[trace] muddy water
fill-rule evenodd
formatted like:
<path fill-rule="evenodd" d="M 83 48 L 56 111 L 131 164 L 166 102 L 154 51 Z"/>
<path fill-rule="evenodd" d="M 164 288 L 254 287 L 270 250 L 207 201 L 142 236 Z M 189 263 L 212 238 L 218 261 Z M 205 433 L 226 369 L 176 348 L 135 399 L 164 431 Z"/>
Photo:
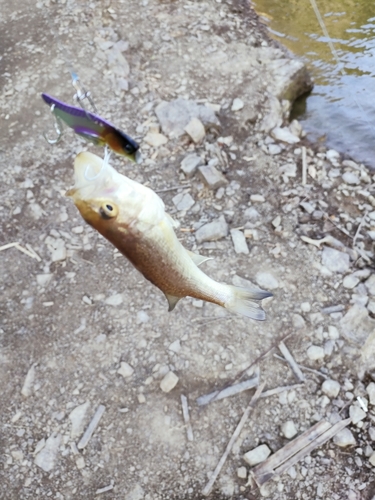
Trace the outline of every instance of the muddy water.
<path fill-rule="evenodd" d="M 337 52 L 340 64 L 335 61 L 309 0 L 256 0 L 255 7 L 258 13 L 264 18 L 272 36 L 293 52 L 305 60 L 315 80 L 315 86 L 310 96 L 301 98 L 294 106 L 293 115 L 299 119 L 312 138 L 326 141 L 327 145 L 348 154 L 354 159 L 361 161 L 375 169 L 375 2 L 371 0 L 316 0 L 319 9 L 331 39 Z"/>

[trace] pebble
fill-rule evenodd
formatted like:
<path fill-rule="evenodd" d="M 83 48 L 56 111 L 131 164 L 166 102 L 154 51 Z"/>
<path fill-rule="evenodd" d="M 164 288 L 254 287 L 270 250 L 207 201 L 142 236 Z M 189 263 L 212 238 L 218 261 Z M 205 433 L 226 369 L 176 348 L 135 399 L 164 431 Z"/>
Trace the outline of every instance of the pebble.
<path fill-rule="evenodd" d="M 338 396 L 340 389 L 340 385 L 337 381 L 330 379 L 323 381 L 322 387 L 322 391 L 330 398 L 335 398 Z"/>
<path fill-rule="evenodd" d="M 204 138 L 205 136 L 205 129 L 203 124 L 199 119 L 194 117 L 194 119 L 193 117 L 185 128 L 185 130 L 187 133 L 196 144 L 200 143 Z"/>
<path fill-rule="evenodd" d="M 232 105 L 231 110 L 235 112 L 240 110 L 243 109 L 244 105 L 244 102 L 239 98 L 235 98 L 233 101 Z"/>
<path fill-rule="evenodd" d="M 237 476 L 241 479 L 246 479 L 247 477 L 247 470 L 245 466 L 242 466 L 237 469 Z"/>
<path fill-rule="evenodd" d="M 349 414 L 352 419 L 352 423 L 355 425 L 366 417 L 366 412 L 361 408 L 355 404 L 354 404 L 350 406 L 349 410 Z"/>
<path fill-rule="evenodd" d="M 125 500 L 143 500 L 145 497 L 145 493 L 142 487 L 138 484 L 131 490 L 131 491 L 125 494 L 124 499 Z"/>
<path fill-rule="evenodd" d="M 116 306 L 120 305 L 123 301 L 123 295 L 121 294 L 115 294 L 104 300 L 105 304 L 112 306 Z"/>
<path fill-rule="evenodd" d="M 358 175 L 352 172 L 345 172 L 342 176 L 343 181 L 347 184 L 352 185 L 356 185 L 360 183 L 360 181 Z"/>
<path fill-rule="evenodd" d="M 353 274 L 352 274 L 344 277 L 343 284 L 344 288 L 351 289 L 353 289 L 360 281 L 360 279 Z"/>
<path fill-rule="evenodd" d="M 271 452 L 270 448 L 265 444 L 263 444 L 259 446 L 248 452 L 244 454 L 244 460 L 251 466 L 257 465 L 267 459 Z"/>
<path fill-rule="evenodd" d="M 301 303 L 300 307 L 302 312 L 306 312 L 306 313 L 311 311 L 311 304 L 308 302 L 304 302 L 302 303 Z"/>
<path fill-rule="evenodd" d="M 181 344 L 179 339 L 177 339 L 169 345 L 168 349 L 173 352 L 178 353 L 181 349 Z"/>
<path fill-rule="evenodd" d="M 193 199 L 189 193 L 180 193 L 173 197 L 172 201 L 177 209 L 180 211 L 186 211 L 190 209 L 195 203 L 194 199 Z"/>
<path fill-rule="evenodd" d="M 226 185 L 228 182 L 222 173 L 217 170 L 214 166 L 210 165 L 205 165 L 207 166 L 202 166 L 198 168 L 198 173 L 201 178 L 204 182 L 209 188 L 214 190 Z"/>
<path fill-rule="evenodd" d="M 325 355 L 324 350 L 322 347 L 313 345 L 307 349 L 307 355 L 309 359 L 314 361 L 323 359 Z"/>
<path fill-rule="evenodd" d="M 62 245 L 52 251 L 51 258 L 52 262 L 58 262 L 63 261 L 66 259 L 67 255 L 67 251 L 65 246 Z"/>
<path fill-rule="evenodd" d="M 290 420 L 281 425 L 281 430 L 282 434 L 288 439 L 292 439 L 297 433 L 298 432 L 296 427 L 293 421 L 291 420 Z"/>
<path fill-rule="evenodd" d="M 375 427 L 370 427 L 368 431 L 370 439 L 373 441 L 375 441 Z"/>
<path fill-rule="evenodd" d="M 250 200 L 253 202 L 257 203 L 261 203 L 265 202 L 265 197 L 259 194 L 254 194 L 250 196 Z"/>
<path fill-rule="evenodd" d="M 333 272 L 344 273 L 348 271 L 350 266 L 349 258 L 348 254 L 329 247 L 324 247 L 322 254 L 322 264 L 328 269 Z"/>
<path fill-rule="evenodd" d="M 82 469 L 85 467 L 85 462 L 84 457 L 80 455 L 80 456 L 77 457 L 75 461 L 77 469 L 81 470 Z"/>
<path fill-rule="evenodd" d="M 161 146 L 167 143 L 168 142 L 168 138 L 164 135 L 159 133 L 154 133 L 150 132 L 144 137 L 144 141 L 149 145 L 156 148 Z"/>
<path fill-rule="evenodd" d="M 338 329 L 334 326 L 333 325 L 329 325 L 328 328 L 328 334 L 330 339 L 335 340 L 339 339 L 339 333 Z"/>
<path fill-rule="evenodd" d="M 237 229 L 233 229 L 230 231 L 235 251 L 238 254 L 249 254 L 249 249 L 247 245 L 245 236 L 243 232 Z"/>
<path fill-rule="evenodd" d="M 21 394 L 25 397 L 29 397 L 32 393 L 32 390 L 35 378 L 35 364 L 33 364 L 30 368 L 25 378 L 25 380 L 23 386 L 21 390 Z"/>
<path fill-rule="evenodd" d="M 35 464 L 41 468 L 46 472 L 49 472 L 55 467 L 57 458 L 58 451 L 61 443 L 62 437 L 60 434 L 52 434 L 47 440 L 43 448 L 35 457 Z"/>
<path fill-rule="evenodd" d="M 369 461 L 371 465 L 375 467 L 375 452 L 374 453 L 373 452 L 369 458 Z"/>
<path fill-rule="evenodd" d="M 278 288 L 279 287 L 279 283 L 278 281 L 271 273 L 267 272 L 258 272 L 256 275 L 256 281 L 258 285 L 262 288 L 266 290 L 273 290 Z"/>
<path fill-rule="evenodd" d="M 272 224 L 275 228 L 279 227 L 281 223 L 281 218 L 279 214 L 278 216 L 276 216 L 272 222 Z"/>
<path fill-rule="evenodd" d="M 375 275 L 373 274 L 365 281 L 365 285 L 367 289 L 370 294 L 371 295 L 375 296 Z"/>
<path fill-rule="evenodd" d="M 305 327 L 306 325 L 304 318 L 301 315 L 297 314 L 293 314 L 292 317 L 292 323 L 295 329 L 301 329 Z"/>
<path fill-rule="evenodd" d="M 375 383 L 371 382 L 367 385 L 366 389 L 367 395 L 368 393 L 370 403 L 371 405 L 375 405 Z"/>
<path fill-rule="evenodd" d="M 188 178 L 192 177 L 195 173 L 197 169 L 198 166 L 201 165 L 202 161 L 201 157 L 195 154 L 190 154 L 183 159 L 180 165 L 180 167 L 183 172 Z"/>
<path fill-rule="evenodd" d="M 276 144 L 270 144 L 268 147 L 268 151 L 270 155 L 277 155 L 281 153 L 282 151 L 282 149 L 280 145 Z"/>
<path fill-rule="evenodd" d="M 79 437 L 83 433 L 84 427 L 84 420 L 88 409 L 90 405 L 88 401 L 73 409 L 69 415 L 69 419 L 72 425 L 70 435 L 72 439 Z"/>
<path fill-rule="evenodd" d="M 228 235 L 228 225 L 223 215 L 217 219 L 200 227 L 196 232 L 195 235 L 197 242 L 200 243 L 207 241 L 215 241 L 225 237 Z"/>
<path fill-rule="evenodd" d="M 117 371 L 118 374 L 125 378 L 128 378 L 132 376 L 134 372 L 134 370 L 129 364 L 125 362 L 121 362 L 120 364 L 120 368 Z"/>
<path fill-rule="evenodd" d="M 288 128 L 276 127 L 272 130 L 271 129 L 270 135 L 276 140 L 290 144 L 294 144 L 300 142 L 300 138 L 294 135 Z"/>
<path fill-rule="evenodd" d="M 336 150 L 332 149 L 331 149 L 326 152 L 326 158 L 335 166 L 339 166 L 339 163 L 340 155 Z"/>
<path fill-rule="evenodd" d="M 160 382 L 160 387 L 163 392 L 168 393 L 176 386 L 179 380 L 178 376 L 173 372 L 169 371 Z"/>
<path fill-rule="evenodd" d="M 352 433 L 348 428 L 345 428 L 340 431 L 334 436 L 333 441 L 337 446 L 342 447 L 352 446 L 356 444 L 356 441 Z"/>
<path fill-rule="evenodd" d="M 50 282 L 53 276 L 52 274 L 38 274 L 36 277 L 38 285 L 42 287 L 46 287 Z"/>
<path fill-rule="evenodd" d="M 246 209 L 244 213 L 244 217 L 251 221 L 255 220 L 260 218 L 260 215 L 258 211 L 253 207 L 250 207 Z"/>

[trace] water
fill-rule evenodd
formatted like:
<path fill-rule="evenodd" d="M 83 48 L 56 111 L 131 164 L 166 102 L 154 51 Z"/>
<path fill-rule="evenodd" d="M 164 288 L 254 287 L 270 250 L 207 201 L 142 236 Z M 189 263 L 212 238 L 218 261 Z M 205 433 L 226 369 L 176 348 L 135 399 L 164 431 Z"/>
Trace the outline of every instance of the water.
<path fill-rule="evenodd" d="M 319 9 L 331 39 L 338 54 L 340 65 L 335 61 L 309 0 L 256 0 L 255 7 L 258 13 L 266 19 L 271 35 L 294 53 L 305 60 L 315 81 L 315 86 L 311 94 L 304 96 L 297 101 L 292 112 L 294 118 L 298 118 L 312 139 L 326 141 L 327 145 L 341 151 L 375 169 L 374 141 L 375 137 L 375 2 L 368 0 L 316 0 Z"/>

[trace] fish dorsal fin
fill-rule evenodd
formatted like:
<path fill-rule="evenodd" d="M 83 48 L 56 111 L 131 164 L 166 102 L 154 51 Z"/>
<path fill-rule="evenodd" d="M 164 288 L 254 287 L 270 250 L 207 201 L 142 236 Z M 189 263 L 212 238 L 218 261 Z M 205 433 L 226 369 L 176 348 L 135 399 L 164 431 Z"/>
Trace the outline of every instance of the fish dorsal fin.
<path fill-rule="evenodd" d="M 165 295 L 167 299 L 169 304 L 169 308 L 168 311 L 171 312 L 175 307 L 177 303 L 181 298 L 182 297 L 178 297 L 165 293 Z"/>
<path fill-rule="evenodd" d="M 187 250 L 188 253 L 190 257 L 196 266 L 200 266 L 203 263 L 209 260 L 213 260 L 213 258 L 212 257 L 208 257 L 197 254 L 191 251 Z"/>

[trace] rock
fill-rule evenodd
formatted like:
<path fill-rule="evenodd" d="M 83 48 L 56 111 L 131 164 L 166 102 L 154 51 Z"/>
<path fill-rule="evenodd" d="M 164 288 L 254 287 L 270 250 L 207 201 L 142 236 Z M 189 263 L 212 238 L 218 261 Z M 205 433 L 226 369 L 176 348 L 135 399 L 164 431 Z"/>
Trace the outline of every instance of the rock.
<path fill-rule="evenodd" d="M 204 225 L 197 230 L 195 234 L 196 239 L 199 244 L 206 241 L 215 241 L 225 237 L 228 235 L 228 225 L 223 215 L 219 217 L 219 218 L 211 222 Z"/>
<path fill-rule="evenodd" d="M 329 247 L 324 247 L 322 254 L 322 263 L 326 268 L 332 272 L 343 273 L 348 272 L 350 265 L 349 259 L 349 255 L 345 253 Z"/>
<path fill-rule="evenodd" d="M 367 308 L 362 305 L 354 304 L 347 312 L 340 322 L 340 325 L 343 333 L 346 337 L 355 342 L 363 345 L 375 329 L 375 321 L 369 315 Z"/>
<path fill-rule="evenodd" d="M 202 160 L 201 157 L 195 154 L 191 154 L 187 156 L 186 156 L 181 163 L 180 167 L 184 174 L 189 178 L 193 176 L 194 175 L 196 171 L 198 166 L 202 164 Z"/>
<path fill-rule="evenodd" d="M 237 229 L 233 229 L 230 231 L 235 251 L 238 254 L 242 253 L 245 254 L 249 254 L 249 249 L 246 242 L 246 239 L 243 232 Z"/>
<path fill-rule="evenodd" d="M 246 209 L 244 213 L 244 217 L 249 220 L 252 221 L 256 220 L 260 218 L 260 215 L 258 211 L 253 207 L 250 207 Z"/>
<path fill-rule="evenodd" d="M 369 458 L 369 461 L 372 466 L 375 466 L 375 452 L 373 452 Z"/>
<path fill-rule="evenodd" d="M 267 65 L 270 75 L 269 84 L 267 88 L 268 92 L 273 94 L 280 100 L 286 100 L 293 102 L 299 96 L 309 91 L 313 87 L 311 77 L 304 63 L 300 60 L 295 59 L 291 60 L 283 57 L 283 58 L 272 60 Z"/>
<path fill-rule="evenodd" d="M 58 452 L 62 438 L 61 434 L 52 434 L 47 440 L 44 447 L 42 449 L 35 457 L 35 464 L 46 472 L 50 472 L 55 466 Z"/>
<path fill-rule="evenodd" d="M 355 425 L 366 417 L 366 412 L 360 407 L 355 404 L 354 404 L 350 406 L 349 410 L 349 414 L 352 419 L 352 423 Z"/>
<path fill-rule="evenodd" d="M 198 168 L 198 173 L 207 186 L 211 189 L 217 189 L 223 186 L 225 186 L 228 182 L 222 173 L 217 170 L 214 166 L 206 165 L 207 166 L 202 166 Z"/>
<path fill-rule="evenodd" d="M 123 301 L 123 295 L 121 294 L 115 294 L 104 300 L 105 304 L 113 306 L 117 306 L 120 305 Z"/>
<path fill-rule="evenodd" d="M 338 329 L 334 326 L 333 325 L 329 325 L 328 328 L 328 334 L 330 339 L 335 340 L 339 339 L 339 333 Z"/>
<path fill-rule="evenodd" d="M 297 121 L 299 120 L 293 119 L 288 128 L 293 135 L 297 137 L 301 137 L 303 134 L 303 130 L 301 124 Z"/>
<path fill-rule="evenodd" d="M 176 386 L 179 380 L 178 376 L 173 372 L 169 371 L 160 382 L 160 387 L 163 392 L 168 393 Z"/>
<path fill-rule="evenodd" d="M 244 454 L 244 460 L 251 466 L 257 465 L 267 459 L 271 452 L 270 448 L 265 444 L 263 444 L 259 446 L 248 452 Z"/>
<path fill-rule="evenodd" d="M 347 184 L 352 185 L 358 185 L 360 182 L 360 180 L 357 174 L 353 172 L 345 172 L 342 176 L 343 181 Z"/>
<path fill-rule="evenodd" d="M 371 405 L 375 405 L 375 383 L 371 382 L 370 382 L 366 388 L 366 391 L 369 397 L 369 400 Z"/>
<path fill-rule="evenodd" d="M 258 194 L 254 194 L 250 196 L 250 200 L 253 202 L 257 203 L 261 203 L 265 202 L 265 198 L 262 195 Z"/>
<path fill-rule="evenodd" d="M 154 133 L 150 132 L 144 137 L 144 141 L 151 146 L 156 148 L 167 143 L 168 142 L 168 138 L 164 135 L 159 133 Z"/>
<path fill-rule="evenodd" d="M 353 274 L 352 274 L 344 277 L 343 284 L 344 288 L 351 289 L 353 289 L 360 281 L 360 279 Z"/>
<path fill-rule="evenodd" d="M 180 352 L 181 348 L 181 344 L 179 339 L 177 339 L 169 345 L 168 349 L 173 352 L 177 353 Z"/>
<path fill-rule="evenodd" d="M 54 262 L 58 262 L 63 261 L 66 259 L 67 255 L 67 252 L 64 241 L 59 246 L 52 251 L 51 256 L 51 261 Z"/>
<path fill-rule="evenodd" d="M 330 398 L 335 398 L 338 396 L 340 389 L 340 385 L 337 381 L 330 379 L 323 381 L 322 387 L 322 391 Z"/>
<path fill-rule="evenodd" d="M 269 145 L 268 146 L 268 151 L 270 155 L 276 155 L 281 153 L 282 152 L 282 148 L 277 144 L 271 144 Z"/>
<path fill-rule="evenodd" d="M 365 285 L 370 295 L 375 296 L 375 274 L 373 274 L 365 281 Z"/>
<path fill-rule="evenodd" d="M 129 64 L 126 59 L 121 52 L 117 47 L 113 47 L 106 52 L 109 67 L 112 73 L 119 77 L 125 78 L 129 76 L 130 70 Z"/>
<path fill-rule="evenodd" d="M 273 128 L 281 126 L 283 119 L 283 113 L 280 102 L 275 96 L 271 94 L 265 103 L 266 107 L 266 112 L 259 125 L 259 129 L 264 132 L 269 133 Z M 281 151 L 280 146 L 277 146 L 280 153 Z"/>
<path fill-rule="evenodd" d="M 308 302 L 304 302 L 302 303 L 301 303 L 300 307 L 302 312 L 303 312 L 307 313 L 311 311 L 311 304 Z"/>
<path fill-rule="evenodd" d="M 326 152 L 326 158 L 335 166 L 339 166 L 340 155 L 336 150 L 332 149 L 331 149 Z"/>
<path fill-rule="evenodd" d="M 172 201 L 176 207 L 179 211 L 188 210 L 196 203 L 189 193 L 180 193 L 173 197 Z"/>
<path fill-rule="evenodd" d="M 237 476 L 241 479 L 246 479 L 247 477 L 247 471 L 246 467 L 242 466 L 237 469 Z"/>
<path fill-rule="evenodd" d="M 271 273 L 267 272 L 261 272 L 261 271 L 256 274 L 256 281 L 257 283 L 262 289 L 267 290 L 273 290 L 278 288 L 279 287 L 279 283 L 278 281 Z"/>
<path fill-rule="evenodd" d="M 149 322 L 150 318 L 146 311 L 142 310 L 141 310 L 137 312 L 137 316 L 136 321 L 137 325 L 142 324 Z"/>
<path fill-rule="evenodd" d="M 345 428 L 340 431 L 334 436 L 333 441 L 337 446 L 342 447 L 353 446 L 357 443 L 352 433 L 348 428 Z"/>
<path fill-rule="evenodd" d="M 369 436 L 372 441 L 375 441 L 375 427 L 370 427 L 368 431 L 369 432 Z"/>
<path fill-rule="evenodd" d="M 185 127 L 188 125 L 192 118 L 198 118 L 206 128 L 212 126 L 220 127 L 220 123 L 213 110 L 209 107 L 203 105 L 199 105 L 193 101 L 192 101 L 179 98 L 169 102 L 163 101 L 156 107 L 155 112 L 162 128 L 163 132 L 170 137 L 179 137 L 185 133 Z"/>
<path fill-rule="evenodd" d="M 69 415 L 69 419 L 72 425 L 70 435 L 72 439 L 76 438 L 82 435 L 84 428 L 84 420 L 88 409 L 90 405 L 89 400 L 73 409 Z"/>
<path fill-rule="evenodd" d="M 53 276 L 54 275 L 49 273 L 47 274 L 37 274 L 36 278 L 39 286 L 44 287 L 48 286 Z"/>
<path fill-rule="evenodd" d="M 297 429 L 293 421 L 291 420 L 290 420 L 281 425 L 281 430 L 282 434 L 288 439 L 292 439 L 297 433 Z"/>
<path fill-rule="evenodd" d="M 25 378 L 25 380 L 23 386 L 21 390 L 21 394 L 25 397 L 29 397 L 32 393 L 32 390 L 35 378 L 35 368 L 36 364 L 33 364 L 30 368 Z"/>
<path fill-rule="evenodd" d="M 117 371 L 118 374 L 125 378 L 128 378 L 132 376 L 134 372 L 134 370 L 129 364 L 125 362 L 121 362 L 120 364 L 120 368 Z"/>
<path fill-rule="evenodd" d="M 275 228 L 279 227 L 281 223 L 281 218 L 279 214 L 272 222 L 272 224 L 274 227 Z"/>
<path fill-rule="evenodd" d="M 300 142 L 300 138 L 291 133 L 291 131 L 287 128 L 285 128 L 277 127 L 272 130 L 271 129 L 270 135 L 276 140 L 288 143 L 289 144 L 294 144 Z"/>
<path fill-rule="evenodd" d="M 83 456 L 79 455 L 76 459 L 75 461 L 77 469 L 80 470 L 84 468 L 85 466 L 85 461 Z"/>
<path fill-rule="evenodd" d="M 243 109 L 244 105 L 244 102 L 239 98 L 235 98 L 233 101 L 232 105 L 231 110 L 235 112 L 240 110 Z"/>
<path fill-rule="evenodd" d="M 313 345 L 307 349 L 307 355 L 309 359 L 315 361 L 323 359 L 325 355 L 324 350 L 322 347 Z"/>
<path fill-rule="evenodd" d="M 185 130 L 187 133 L 196 144 L 200 143 L 204 138 L 205 136 L 205 130 L 204 126 L 201 121 L 197 118 L 193 117 L 185 128 Z"/>
<path fill-rule="evenodd" d="M 306 325 L 304 318 L 301 315 L 297 314 L 293 314 L 292 317 L 292 323 L 295 329 L 301 329 L 305 327 Z"/>
<path fill-rule="evenodd" d="M 145 497 L 145 493 L 142 487 L 138 484 L 131 490 L 131 491 L 125 494 L 124 500 L 143 500 Z"/>

